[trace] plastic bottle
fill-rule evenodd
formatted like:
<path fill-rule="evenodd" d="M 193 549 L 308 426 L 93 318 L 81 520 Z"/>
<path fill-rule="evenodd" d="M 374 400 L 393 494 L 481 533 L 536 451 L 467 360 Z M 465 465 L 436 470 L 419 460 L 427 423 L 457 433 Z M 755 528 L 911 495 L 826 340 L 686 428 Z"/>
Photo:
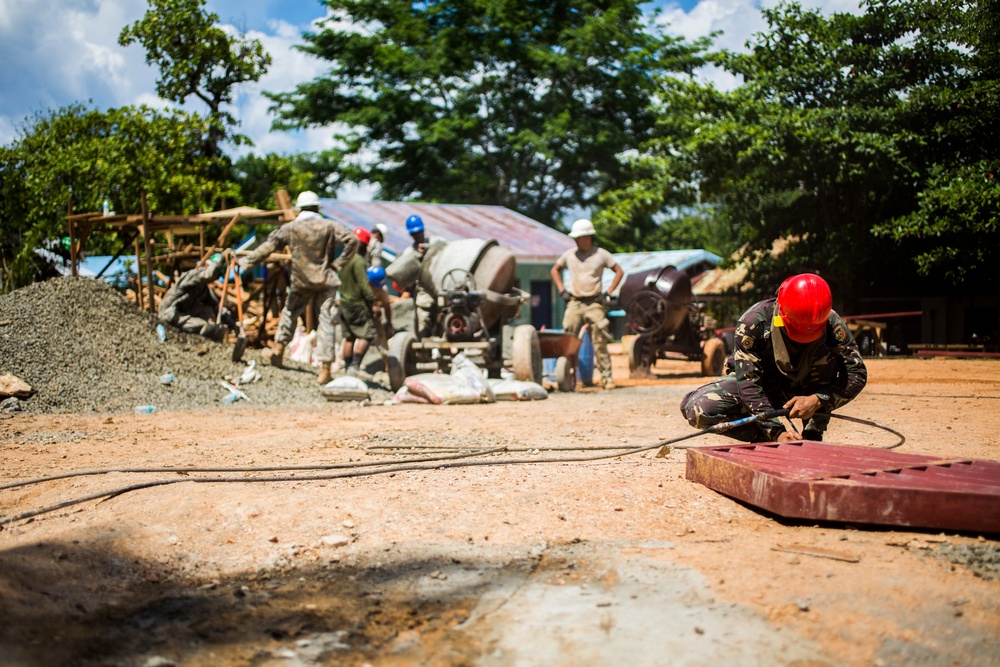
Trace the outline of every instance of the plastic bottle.
<path fill-rule="evenodd" d="M 157 411 L 157 407 L 152 405 L 139 405 L 134 408 L 135 414 L 149 414 Z"/>
<path fill-rule="evenodd" d="M 158 324 L 156 328 L 157 337 L 161 342 L 165 342 L 166 338 L 166 333 L 165 328 L 163 324 Z"/>
<path fill-rule="evenodd" d="M 174 374 L 170 373 L 166 373 L 160 377 L 160 382 L 165 385 L 171 385 L 175 380 Z"/>
<path fill-rule="evenodd" d="M 231 404 L 237 402 L 241 399 L 241 395 L 234 393 L 230 393 L 221 399 L 222 404 Z"/>

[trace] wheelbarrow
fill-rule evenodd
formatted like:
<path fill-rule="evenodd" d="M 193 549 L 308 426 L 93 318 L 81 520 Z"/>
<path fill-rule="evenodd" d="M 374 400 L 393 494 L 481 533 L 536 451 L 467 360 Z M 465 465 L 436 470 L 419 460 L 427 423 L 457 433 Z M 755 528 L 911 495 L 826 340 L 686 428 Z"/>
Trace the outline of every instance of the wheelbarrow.
<path fill-rule="evenodd" d="M 559 390 L 569 392 L 575 391 L 577 380 L 580 348 L 587 330 L 588 325 L 584 325 L 579 334 L 575 335 L 561 330 L 543 330 L 538 332 L 539 345 L 542 359 L 556 359 L 554 375 Z"/>

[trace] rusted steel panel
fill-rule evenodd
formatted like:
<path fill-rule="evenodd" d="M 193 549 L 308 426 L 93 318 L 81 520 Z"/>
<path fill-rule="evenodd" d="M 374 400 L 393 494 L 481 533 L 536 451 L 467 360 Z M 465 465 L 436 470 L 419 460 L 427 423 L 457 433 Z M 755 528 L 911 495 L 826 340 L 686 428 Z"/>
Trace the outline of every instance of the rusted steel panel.
<path fill-rule="evenodd" d="M 787 443 L 743 444 L 687 449 L 687 478 L 720 492 L 784 517 L 792 518 L 1000 533 L 1000 462 L 966 459 L 948 459 L 869 448 L 799 441 Z"/>

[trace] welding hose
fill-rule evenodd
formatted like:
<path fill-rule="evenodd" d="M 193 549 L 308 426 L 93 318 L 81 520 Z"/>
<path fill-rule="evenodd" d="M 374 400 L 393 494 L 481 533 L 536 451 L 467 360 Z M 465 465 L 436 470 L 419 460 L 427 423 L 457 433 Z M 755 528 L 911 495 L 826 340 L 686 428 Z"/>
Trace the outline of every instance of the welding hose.
<path fill-rule="evenodd" d="M 193 472 L 286 472 L 310 470 L 342 470 L 334 473 L 301 476 L 285 475 L 266 477 L 230 477 L 167 479 L 139 483 L 87 495 L 9 517 L 0 517 L 0 529 L 8 524 L 93 500 L 107 500 L 132 491 L 180 483 L 271 483 L 331 480 L 402 472 L 488 465 L 510 465 L 540 463 L 585 462 L 615 458 L 667 447 L 671 449 L 687 449 L 693 445 L 675 446 L 681 442 L 708 434 L 720 434 L 737 427 L 765 419 L 772 419 L 788 415 L 788 409 L 778 409 L 755 414 L 730 422 L 719 423 L 705 429 L 649 445 L 600 448 L 603 454 L 546 459 L 466 460 L 470 458 L 516 450 L 503 447 L 473 449 L 454 454 L 404 460 L 394 465 L 384 461 L 316 466 L 292 466 L 243 468 L 129 468 L 83 471 L 10 483 L 0 486 L 0 490 L 13 488 L 73 477 L 121 472 L 141 473 L 170 472 L 187 475 Z M 901 441 L 882 449 L 893 449 L 903 444 L 905 437 L 895 430 L 872 421 L 832 414 L 828 416 L 876 427 L 897 435 Z M 546 448 L 527 448 L 527 451 L 568 451 Z M 595 448 L 574 448 L 569 451 L 579 451 Z"/>

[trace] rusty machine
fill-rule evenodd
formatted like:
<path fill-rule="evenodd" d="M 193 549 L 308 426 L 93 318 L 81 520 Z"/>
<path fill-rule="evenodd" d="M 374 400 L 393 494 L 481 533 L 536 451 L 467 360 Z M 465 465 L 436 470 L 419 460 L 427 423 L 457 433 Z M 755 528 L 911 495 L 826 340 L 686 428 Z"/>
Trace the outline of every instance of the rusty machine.
<path fill-rule="evenodd" d="M 628 275 L 621 286 L 618 300 L 626 315 L 628 322 L 637 335 L 629 353 L 629 368 L 634 377 L 649 376 L 657 359 L 683 359 L 700 362 L 703 376 L 717 376 L 722 374 L 726 356 L 725 343 L 709 325 L 701 303 L 693 299 L 691 281 L 687 274 L 672 265 Z"/>
<path fill-rule="evenodd" d="M 390 339 L 387 361 L 391 388 L 394 392 L 401 387 L 406 377 L 420 372 L 447 371 L 457 353 L 462 352 L 481 367 L 486 368 L 490 377 L 500 377 L 500 371 L 508 361 L 519 379 L 539 381 L 542 375 L 542 360 L 538 333 L 531 325 L 513 326 L 510 359 L 504 359 L 504 327 L 515 319 L 529 295 L 514 288 L 516 260 L 510 251 L 501 247 L 496 240 L 463 239 L 458 241 L 433 243 L 427 250 L 421 262 L 412 252 L 404 251 L 386 270 L 388 276 L 400 285 L 415 285 L 430 297 L 428 331 L 421 332 L 415 310 L 412 331 L 400 331 Z"/>

